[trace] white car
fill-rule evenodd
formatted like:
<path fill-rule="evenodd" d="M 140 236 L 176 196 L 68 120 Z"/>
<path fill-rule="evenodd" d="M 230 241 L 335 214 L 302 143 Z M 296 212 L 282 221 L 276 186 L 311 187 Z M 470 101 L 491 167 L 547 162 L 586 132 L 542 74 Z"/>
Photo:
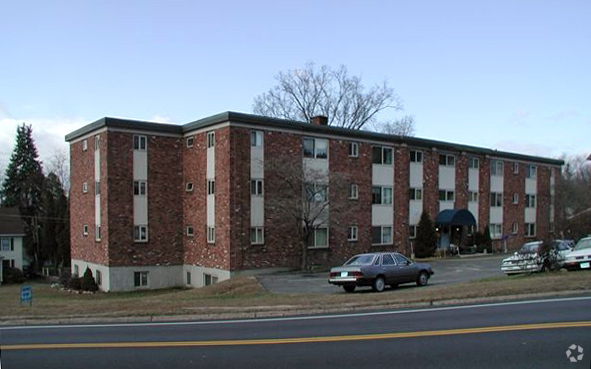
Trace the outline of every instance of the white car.
<path fill-rule="evenodd" d="M 572 250 L 568 247 L 568 243 L 563 240 L 556 240 L 544 247 L 543 241 L 533 241 L 524 244 L 519 251 L 512 256 L 501 261 L 501 270 L 508 275 L 523 273 L 542 272 L 559 269 L 564 266 L 566 255 Z"/>
<path fill-rule="evenodd" d="M 565 266 L 568 270 L 591 269 L 591 237 L 587 237 L 581 239 L 576 245 L 573 251 L 566 255 Z"/>

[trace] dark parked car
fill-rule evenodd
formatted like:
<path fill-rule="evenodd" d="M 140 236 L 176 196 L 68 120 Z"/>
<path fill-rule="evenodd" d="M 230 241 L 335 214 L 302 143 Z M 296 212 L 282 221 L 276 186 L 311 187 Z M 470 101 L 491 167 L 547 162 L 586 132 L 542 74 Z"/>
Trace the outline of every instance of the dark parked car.
<path fill-rule="evenodd" d="M 427 285 L 429 278 L 434 273 L 430 265 L 425 263 L 415 263 L 399 253 L 372 253 L 355 255 L 342 266 L 331 269 L 328 282 L 335 285 L 343 287 L 346 292 L 353 292 L 357 286 L 371 286 L 373 290 L 379 292 L 383 291 L 386 285 L 394 287 L 400 284 L 415 282 L 419 286 L 423 286 Z"/>

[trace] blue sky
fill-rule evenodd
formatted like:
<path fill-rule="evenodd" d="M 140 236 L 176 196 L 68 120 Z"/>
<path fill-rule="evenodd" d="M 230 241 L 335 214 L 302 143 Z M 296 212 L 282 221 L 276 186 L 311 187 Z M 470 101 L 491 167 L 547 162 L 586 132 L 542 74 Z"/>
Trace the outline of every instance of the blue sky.
<path fill-rule="evenodd" d="M 385 111 L 379 118 L 386 120 L 406 114 L 416 116 L 416 136 L 549 157 L 590 154 L 589 132 L 591 125 L 591 1 L 586 0 L 542 1 L 313 1 L 206 1 L 167 1 L 4 1 L 0 9 L 0 169 L 7 164 L 18 122 L 32 123 L 42 158 L 47 158 L 54 150 L 67 148 L 62 138 L 67 132 L 105 116 L 184 123 L 225 111 L 251 112 L 253 98 L 272 87 L 278 71 L 301 68 L 309 61 L 334 67 L 344 64 L 368 86 L 387 80 L 404 102 L 404 112 Z"/>

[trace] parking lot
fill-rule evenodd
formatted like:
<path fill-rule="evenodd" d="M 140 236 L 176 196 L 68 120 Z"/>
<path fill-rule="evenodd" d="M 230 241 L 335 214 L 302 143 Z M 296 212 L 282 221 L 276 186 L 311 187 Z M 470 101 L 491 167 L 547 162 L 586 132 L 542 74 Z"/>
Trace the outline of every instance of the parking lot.
<path fill-rule="evenodd" d="M 429 282 L 430 285 L 437 285 L 463 282 L 504 275 L 500 270 L 500 262 L 507 255 L 493 255 L 495 256 L 465 258 L 459 259 L 442 259 L 429 261 L 435 273 L 431 278 Z M 258 276 L 257 278 L 264 288 L 275 293 L 316 293 L 321 294 L 344 293 L 343 289 L 328 284 L 328 272 L 316 273 L 308 273 L 294 272 L 292 273 L 282 273 Z"/>

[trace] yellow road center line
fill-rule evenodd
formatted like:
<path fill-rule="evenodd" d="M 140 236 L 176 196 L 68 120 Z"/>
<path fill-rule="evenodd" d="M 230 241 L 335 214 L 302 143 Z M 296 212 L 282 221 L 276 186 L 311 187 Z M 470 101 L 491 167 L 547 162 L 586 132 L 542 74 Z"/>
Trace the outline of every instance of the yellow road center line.
<path fill-rule="evenodd" d="M 591 321 L 546 323 L 520 325 L 457 329 L 377 334 L 312 337 L 293 338 L 261 339 L 194 341 L 150 342 L 114 342 L 39 344 L 26 344 L 2 345 L 0 350 L 23 350 L 101 348 L 141 348 L 192 347 L 215 346 L 259 345 L 280 344 L 311 343 L 376 340 L 454 335 L 516 331 L 567 328 L 591 327 Z"/>

